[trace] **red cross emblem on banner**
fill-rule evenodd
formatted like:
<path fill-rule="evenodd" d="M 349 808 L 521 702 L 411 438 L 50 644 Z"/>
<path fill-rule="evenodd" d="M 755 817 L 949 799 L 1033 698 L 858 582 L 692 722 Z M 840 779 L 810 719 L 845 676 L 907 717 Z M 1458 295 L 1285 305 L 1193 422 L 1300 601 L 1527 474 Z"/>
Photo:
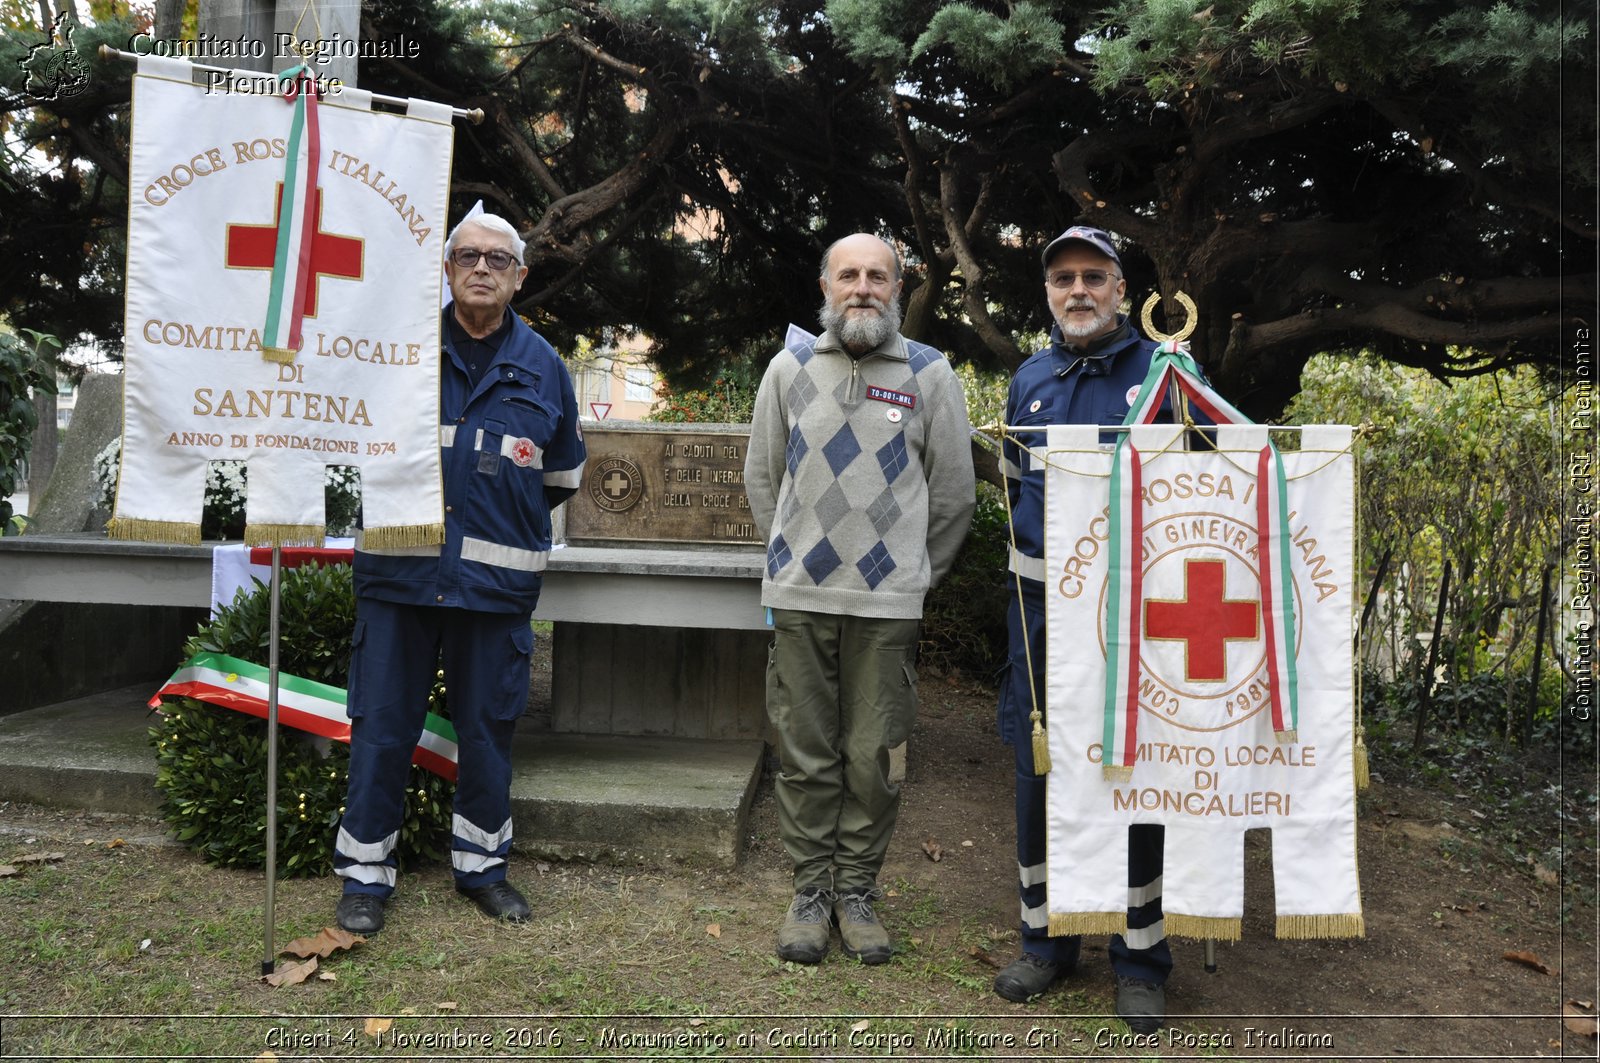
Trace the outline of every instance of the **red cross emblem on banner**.
<path fill-rule="evenodd" d="M 1145 604 L 1145 634 L 1146 639 L 1179 640 L 1185 642 L 1185 676 L 1190 681 L 1222 680 L 1226 678 L 1226 645 L 1228 641 L 1258 639 L 1259 600 L 1225 598 L 1225 564 L 1219 560 L 1187 560 L 1185 564 L 1185 599 L 1148 599 Z"/>
<path fill-rule="evenodd" d="M 322 192 L 320 188 L 314 191 L 315 230 L 311 245 L 310 270 L 312 282 L 309 286 L 304 313 L 308 317 L 316 316 L 319 281 L 324 276 L 361 281 L 363 274 L 363 243 L 359 238 L 323 232 L 321 220 Z M 273 223 L 265 225 L 231 223 L 227 225 L 225 265 L 232 268 L 273 269 L 275 262 L 278 228 L 282 212 L 283 186 L 279 182 Z"/>

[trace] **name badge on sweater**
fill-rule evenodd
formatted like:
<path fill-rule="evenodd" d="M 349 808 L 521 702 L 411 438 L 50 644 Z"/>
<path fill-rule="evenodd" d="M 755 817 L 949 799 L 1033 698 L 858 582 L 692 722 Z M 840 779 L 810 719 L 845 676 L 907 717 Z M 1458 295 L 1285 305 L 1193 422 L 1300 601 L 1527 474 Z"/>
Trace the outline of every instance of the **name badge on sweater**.
<path fill-rule="evenodd" d="M 895 391 L 874 385 L 869 385 L 867 389 L 867 398 L 888 403 L 910 409 L 914 408 L 916 403 L 916 396 Z"/>

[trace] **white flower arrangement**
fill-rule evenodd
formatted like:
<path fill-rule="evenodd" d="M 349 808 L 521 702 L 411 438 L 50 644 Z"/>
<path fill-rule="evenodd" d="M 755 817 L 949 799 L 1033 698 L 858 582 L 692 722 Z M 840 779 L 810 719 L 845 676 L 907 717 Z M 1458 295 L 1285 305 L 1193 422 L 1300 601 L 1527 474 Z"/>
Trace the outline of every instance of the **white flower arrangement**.
<path fill-rule="evenodd" d="M 245 462 L 238 460 L 219 460 L 208 463 L 202 525 L 207 538 L 236 537 L 223 534 L 231 529 L 242 529 L 247 495 L 248 476 Z M 349 535 L 361 507 L 360 471 L 356 466 L 325 466 L 325 503 L 327 534 L 334 536 Z M 120 437 L 114 439 L 96 455 L 94 461 L 96 480 L 100 487 L 100 507 L 109 511 L 114 503 L 120 466 Z"/>

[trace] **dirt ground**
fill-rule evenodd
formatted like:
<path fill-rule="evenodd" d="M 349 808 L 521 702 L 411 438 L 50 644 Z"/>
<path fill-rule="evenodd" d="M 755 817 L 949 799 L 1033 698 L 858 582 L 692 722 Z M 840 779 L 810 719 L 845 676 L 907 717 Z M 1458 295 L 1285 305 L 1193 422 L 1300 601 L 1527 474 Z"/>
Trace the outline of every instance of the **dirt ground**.
<path fill-rule="evenodd" d="M 1596 991 L 1594 805 L 1575 823 L 1555 792 L 1547 795 L 1536 834 L 1549 840 L 1567 826 L 1564 881 L 1541 866 L 1513 861 L 1498 836 L 1510 824 L 1490 822 L 1468 794 L 1389 783 L 1379 776 L 1359 799 L 1358 858 L 1367 936 L 1347 941 L 1276 941 L 1269 838 L 1260 830 L 1247 835 L 1245 914 L 1242 941 L 1216 945 L 1216 972 L 1206 973 L 1201 942 L 1173 941 L 1176 968 L 1166 992 L 1170 1016 L 1198 1030 L 1231 1033 L 1233 1049 L 1281 1047 L 1311 1049 L 1325 1034 L 1324 1056 L 1498 1058 L 1565 1054 L 1594 1059 L 1595 1039 L 1564 1029 L 1563 1006 L 1593 1016 Z M 1011 755 L 995 736 L 991 695 L 979 688 L 948 683 L 943 698 L 928 692 L 904 799 L 894 873 L 944 877 L 975 906 L 1014 912 Z M 1103 940 L 1088 939 L 1078 973 L 1071 982 L 1109 1010 L 1112 990 Z M 911 843 L 936 838 L 949 856 L 938 864 L 919 861 Z M 1548 974 L 1505 956 L 1527 952 L 1546 965 Z M 1592 794 L 1593 765 L 1584 777 Z"/>
<path fill-rule="evenodd" d="M 802 970 L 772 958 L 772 935 L 787 899 L 787 863 L 779 843 L 770 780 L 764 780 L 753 814 L 744 864 L 735 871 L 566 865 L 517 854 L 511 874 L 536 900 L 534 926 L 489 929 L 471 909 L 449 897 L 447 868 L 404 873 L 384 934 L 326 967 L 338 979 L 269 991 L 247 975 L 260 875 L 213 869 L 161 838 L 157 821 L 0 804 L 0 864 L 50 847 L 66 851 L 65 860 L 0 882 L 0 1058 L 111 1058 L 67 1055 L 66 1046 L 124 1047 L 110 1035 L 15 1017 L 60 1011 L 192 1013 L 171 1044 L 176 1059 L 197 1013 L 361 1013 L 448 1000 L 491 1014 L 682 1008 L 686 1000 L 715 1014 L 865 1015 L 886 1029 L 888 1016 L 969 1016 L 993 1023 L 1085 1018 L 1071 1047 L 961 1055 L 998 1057 L 1398 1059 L 1592 1058 L 1596 969 L 1594 806 L 1552 788 L 1514 823 L 1449 777 L 1427 785 L 1379 778 L 1360 799 L 1359 858 L 1367 936 L 1349 941 L 1275 941 L 1267 838 L 1248 838 L 1244 940 L 1217 946 L 1217 971 L 1205 972 L 1201 943 L 1178 940 L 1167 1001 L 1174 1031 L 1141 1043 L 1110 1018 L 1112 990 L 1104 939 L 1088 939 L 1078 973 L 1031 1007 L 1001 1002 L 987 986 L 1017 948 L 1011 756 L 994 735 L 992 692 L 961 680 L 925 679 L 898 830 L 881 882 L 890 890 L 881 910 L 896 940 L 897 958 L 887 968 L 859 968 L 834 954 L 818 969 Z M 285 938 L 330 923 L 334 888 L 325 880 L 280 883 Z M 194 1038 L 212 1051 L 222 1043 L 214 1031 Z M 935 1055 L 924 1045 L 897 1055 Z"/>

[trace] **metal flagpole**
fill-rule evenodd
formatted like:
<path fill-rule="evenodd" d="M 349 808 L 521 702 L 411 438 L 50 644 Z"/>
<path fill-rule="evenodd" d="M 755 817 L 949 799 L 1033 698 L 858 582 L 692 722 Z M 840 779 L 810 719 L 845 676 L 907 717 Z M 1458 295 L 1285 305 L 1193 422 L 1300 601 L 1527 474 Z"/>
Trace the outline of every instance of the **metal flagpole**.
<path fill-rule="evenodd" d="M 273 974 L 275 966 L 275 949 L 274 945 L 277 830 L 277 738 L 279 711 L 280 590 L 281 586 L 281 546 L 273 544 L 271 558 L 269 631 L 267 719 L 266 826 L 265 857 L 266 883 L 264 929 L 264 946 L 261 968 L 262 976 Z"/>

